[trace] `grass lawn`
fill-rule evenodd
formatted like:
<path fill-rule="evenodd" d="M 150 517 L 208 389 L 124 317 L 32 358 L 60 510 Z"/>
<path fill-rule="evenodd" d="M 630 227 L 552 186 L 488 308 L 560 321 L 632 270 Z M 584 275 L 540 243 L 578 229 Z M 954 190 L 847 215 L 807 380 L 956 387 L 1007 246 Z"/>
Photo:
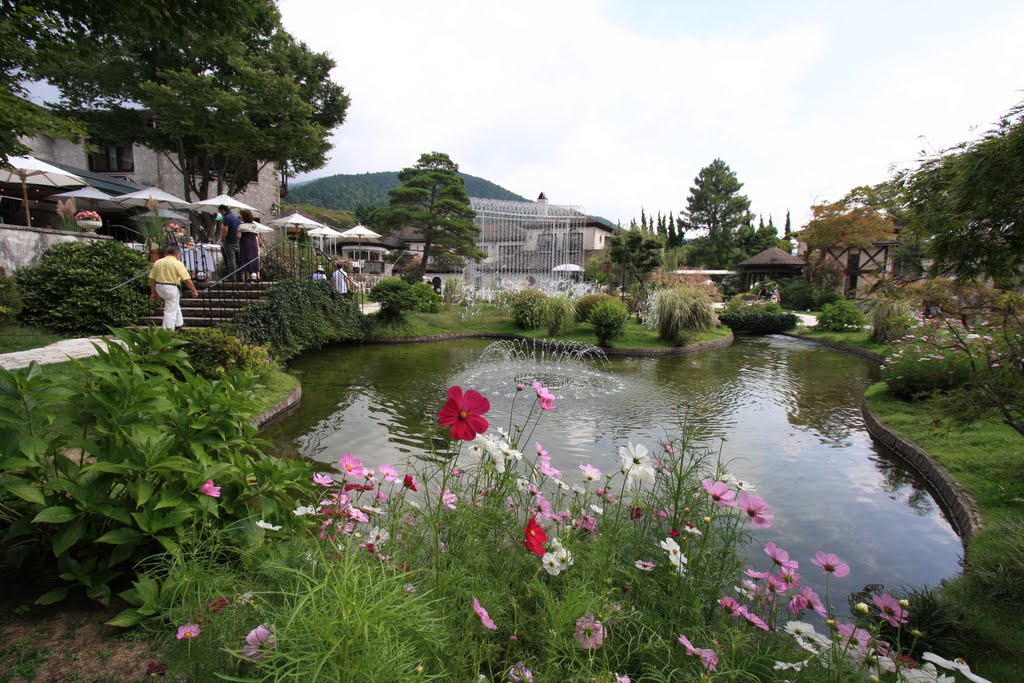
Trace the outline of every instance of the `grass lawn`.
<path fill-rule="evenodd" d="M 819 330 L 814 327 L 798 327 L 794 333 L 807 337 L 861 348 L 881 356 L 885 354 L 888 346 L 870 341 L 868 329 L 855 332 L 834 332 Z"/>
<path fill-rule="evenodd" d="M 992 680 L 1019 680 L 1024 667 L 1024 604 L 1021 578 L 1024 573 L 1024 438 L 997 420 L 982 421 L 967 429 L 955 428 L 944 419 L 936 406 L 927 402 L 904 402 L 886 395 L 884 382 L 869 388 L 865 395 L 867 403 L 894 431 L 918 444 L 944 466 L 957 483 L 976 500 L 985 528 L 969 542 L 967 555 L 968 565 L 964 575 L 942 586 L 941 598 L 961 611 L 960 626 L 974 669 Z"/>
<path fill-rule="evenodd" d="M 271 407 L 291 394 L 298 385 L 298 380 L 292 376 L 283 371 L 274 369 L 270 371 L 264 379 L 264 383 L 266 387 L 266 391 L 261 393 L 257 412 L 261 412 Z"/>
<path fill-rule="evenodd" d="M 48 332 L 39 328 L 24 326 L 14 322 L 2 321 L 0 325 L 0 353 L 7 353 L 26 350 L 41 347 L 66 338 L 65 336 Z"/>
<path fill-rule="evenodd" d="M 550 339 L 546 329 L 522 330 L 500 309 L 488 306 L 475 316 L 462 320 L 463 309 L 457 309 L 435 313 L 408 313 L 403 325 L 379 325 L 376 336 L 410 338 L 457 332 L 486 332 L 518 335 L 538 339 Z M 661 340 L 657 332 L 638 324 L 632 316 L 627 322 L 623 336 L 613 341 L 612 348 L 670 348 L 678 345 Z M 573 331 L 554 338 L 560 341 L 588 343 L 596 345 L 597 341 L 593 326 L 589 323 L 580 323 Z M 729 329 L 723 326 L 696 335 L 686 343 L 695 343 L 729 336 Z"/>

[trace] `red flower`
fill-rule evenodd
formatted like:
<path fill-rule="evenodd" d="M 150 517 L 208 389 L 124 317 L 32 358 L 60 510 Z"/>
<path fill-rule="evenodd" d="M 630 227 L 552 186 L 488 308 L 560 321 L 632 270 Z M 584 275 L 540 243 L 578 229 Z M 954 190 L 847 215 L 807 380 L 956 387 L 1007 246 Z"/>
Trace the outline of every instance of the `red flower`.
<path fill-rule="evenodd" d="M 529 551 L 539 556 L 543 556 L 546 552 L 542 544 L 548 540 L 548 538 L 542 527 L 536 521 L 532 516 L 528 521 L 527 525 L 524 529 L 524 540 L 522 544 Z"/>
<path fill-rule="evenodd" d="M 226 597 L 220 597 L 207 602 L 207 608 L 213 612 L 218 613 L 225 607 L 229 605 L 229 599 Z"/>
<path fill-rule="evenodd" d="M 671 528 L 668 535 L 672 538 L 676 538 L 680 536 L 680 531 L 676 528 Z"/>
<path fill-rule="evenodd" d="M 460 386 L 453 386 L 448 389 L 447 401 L 438 414 L 440 424 L 444 426 L 450 426 L 451 438 L 470 442 L 478 434 L 486 431 L 488 427 L 488 421 L 481 416 L 490 410 L 490 401 L 474 390 L 469 390 L 464 395 Z"/>
<path fill-rule="evenodd" d="M 630 511 L 630 518 L 634 520 L 643 518 L 644 514 L 643 509 L 638 506 L 633 506 Z"/>
<path fill-rule="evenodd" d="M 405 474 L 403 481 L 403 485 L 414 492 L 418 492 L 418 483 L 412 474 Z"/>

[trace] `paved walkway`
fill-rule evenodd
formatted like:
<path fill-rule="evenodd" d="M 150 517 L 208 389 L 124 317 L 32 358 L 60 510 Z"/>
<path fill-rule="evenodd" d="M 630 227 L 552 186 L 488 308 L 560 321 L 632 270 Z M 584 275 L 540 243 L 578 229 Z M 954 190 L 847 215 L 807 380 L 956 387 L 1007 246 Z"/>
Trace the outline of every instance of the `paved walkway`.
<path fill-rule="evenodd" d="M 92 337 L 61 340 L 47 346 L 23 351 L 0 354 L 0 368 L 11 370 L 27 367 L 30 363 L 35 362 L 42 364 L 65 362 L 70 359 L 90 357 L 96 355 L 94 344 L 98 344 L 102 347 L 102 337 Z M 381 305 L 376 302 L 363 304 L 362 309 L 363 314 L 369 314 L 377 312 Z"/>

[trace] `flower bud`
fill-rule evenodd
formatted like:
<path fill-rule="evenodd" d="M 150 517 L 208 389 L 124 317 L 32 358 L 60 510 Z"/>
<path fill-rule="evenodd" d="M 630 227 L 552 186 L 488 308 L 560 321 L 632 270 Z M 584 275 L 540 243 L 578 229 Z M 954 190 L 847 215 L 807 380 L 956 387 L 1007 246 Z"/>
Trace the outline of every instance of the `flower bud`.
<path fill-rule="evenodd" d="M 423 673 L 425 669 L 423 665 L 418 665 L 415 669 L 415 673 L 419 674 Z"/>
<path fill-rule="evenodd" d="M 901 599 L 900 601 L 899 599 L 899 604 L 902 608 L 906 609 L 909 608 L 910 604 L 909 600 L 905 599 Z"/>
<path fill-rule="evenodd" d="M 831 618 L 828 618 L 825 623 L 831 628 L 835 628 L 836 624 L 835 620 Z"/>
<path fill-rule="evenodd" d="M 702 520 L 706 523 L 711 523 L 712 520 L 710 516 L 705 516 Z"/>
<path fill-rule="evenodd" d="M 923 636 L 923 634 L 920 630 L 915 628 L 916 629 L 912 629 L 911 633 L 915 638 L 919 638 Z"/>
<path fill-rule="evenodd" d="M 858 602 L 854 607 L 854 611 L 860 614 L 864 614 L 865 615 L 869 613 L 869 609 L 868 605 L 864 602 Z"/>
<path fill-rule="evenodd" d="M 516 385 L 516 389 L 517 391 L 521 391 L 525 390 L 525 385 L 521 383 L 520 383 Z"/>

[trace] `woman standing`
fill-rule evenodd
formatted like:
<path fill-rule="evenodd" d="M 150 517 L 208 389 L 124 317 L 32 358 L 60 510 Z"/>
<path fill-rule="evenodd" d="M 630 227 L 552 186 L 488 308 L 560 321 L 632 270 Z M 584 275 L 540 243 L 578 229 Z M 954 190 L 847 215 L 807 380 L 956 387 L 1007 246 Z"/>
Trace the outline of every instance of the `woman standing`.
<path fill-rule="evenodd" d="M 243 224 L 239 227 L 240 239 L 240 252 L 239 265 L 244 279 L 258 280 L 260 271 L 260 259 L 258 235 L 253 227 L 254 215 L 247 209 L 243 209 L 240 213 Z"/>

